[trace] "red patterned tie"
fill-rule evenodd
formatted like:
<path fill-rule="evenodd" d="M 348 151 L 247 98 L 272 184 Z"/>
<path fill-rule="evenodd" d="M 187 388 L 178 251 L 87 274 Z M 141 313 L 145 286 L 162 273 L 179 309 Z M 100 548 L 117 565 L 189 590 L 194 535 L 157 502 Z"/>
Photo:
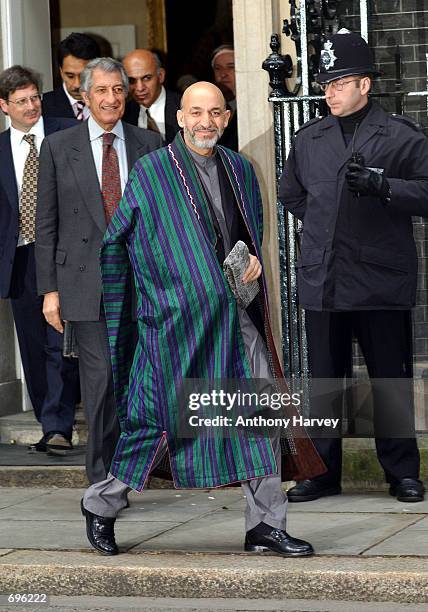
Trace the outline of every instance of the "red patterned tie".
<path fill-rule="evenodd" d="M 117 153 L 113 146 L 113 142 L 116 136 L 112 133 L 103 133 L 103 140 L 102 173 L 102 192 L 106 222 L 109 223 L 113 215 L 122 196 L 121 188 L 119 164 Z"/>

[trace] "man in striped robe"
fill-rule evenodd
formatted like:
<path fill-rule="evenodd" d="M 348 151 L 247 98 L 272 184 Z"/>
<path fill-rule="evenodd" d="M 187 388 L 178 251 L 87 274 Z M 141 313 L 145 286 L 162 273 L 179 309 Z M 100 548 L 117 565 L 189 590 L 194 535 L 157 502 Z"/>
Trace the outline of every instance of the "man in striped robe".
<path fill-rule="evenodd" d="M 181 131 L 170 145 L 140 159 L 134 167 L 122 200 L 105 236 L 101 256 L 106 318 L 108 327 L 117 404 L 122 431 L 108 478 L 87 490 L 82 501 L 89 541 L 101 554 L 118 554 L 114 533 L 115 517 L 126 504 L 126 494 L 130 487 L 141 492 L 152 467 L 167 448 L 174 483 L 177 488 L 208 488 L 241 481 L 246 498 L 246 550 L 255 551 L 271 550 L 285 556 L 306 556 L 314 553 L 311 544 L 288 535 L 285 530 L 287 498 L 281 487 L 281 451 L 279 437 L 235 429 L 226 437 L 203 433 L 191 439 L 180 436 L 180 412 L 178 400 L 186 379 L 221 379 L 282 378 L 269 323 L 266 288 L 261 265 L 262 207 L 258 183 L 252 166 L 243 156 L 216 144 L 230 118 L 221 91 L 212 83 L 200 82 L 186 89 L 177 116 Z M 243 283 L 259 280 L 261 298 L 244 310 L 239 308 L 224 275 L 221 264 L 238 239 L 243 240 L 250 248 L 250 261 L 243 277 Z M 300 431 L 296 437 L 287 439 L 286 472 L 289 478 L 323 472 L 323 465 L 307 437 Z M 131 268 L 137 295 L 138 343 L 132 351 L 131 292 Z"/>

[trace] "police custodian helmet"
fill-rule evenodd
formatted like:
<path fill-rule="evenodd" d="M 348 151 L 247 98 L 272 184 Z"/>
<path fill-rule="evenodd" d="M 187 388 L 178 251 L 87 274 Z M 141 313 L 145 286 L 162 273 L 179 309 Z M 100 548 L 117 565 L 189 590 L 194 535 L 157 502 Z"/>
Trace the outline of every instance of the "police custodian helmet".
<path fill-rule="evenodd" d="M 340 78 L 352 75 L 365 75 L 380 76 L 381 73 L 375 68 L 373 55 L 367 43 L 361 36 L 346 29 L 342 28 L 325 43 L 320 55 L 319 70 L 316 80 L 319 84 L 327 83 Z"/>

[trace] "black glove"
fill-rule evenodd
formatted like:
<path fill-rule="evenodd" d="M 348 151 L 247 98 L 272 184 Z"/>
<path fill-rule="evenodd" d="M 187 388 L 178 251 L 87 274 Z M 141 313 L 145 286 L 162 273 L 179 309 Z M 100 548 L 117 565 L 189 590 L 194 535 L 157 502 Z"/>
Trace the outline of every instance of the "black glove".
<path fill-rule="evenodd" d="M 358 195 L 370 195 L 378 197 L 384 201 L 388 201 L 390 194 L 390 188 L 388 182 L 383 175 L 359 164 L 355 162 L 350 162 L 345 177 L 350 191 Z"/>

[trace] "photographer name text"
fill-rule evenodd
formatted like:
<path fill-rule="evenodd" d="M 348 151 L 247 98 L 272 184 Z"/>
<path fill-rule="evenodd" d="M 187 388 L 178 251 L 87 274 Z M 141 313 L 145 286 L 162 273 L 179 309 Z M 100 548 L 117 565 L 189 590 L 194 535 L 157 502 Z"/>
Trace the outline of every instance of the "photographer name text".
<path fill-rule="evenodd" d="M 235 418 L 219 415 L 210 418 L 193 415 L 189 417 L 188 422 L 191 427 L 279 427 L 285 429 L 291 427 L 295 428 L 300 427 L 323 427 L 336 429 L 340 419 L 324 418 L 307 418 L 300 416 L 294 416 L 291 418 L 271 418 L 260 415 L 249 417 L 245 417 L 241 415 Z"/>

